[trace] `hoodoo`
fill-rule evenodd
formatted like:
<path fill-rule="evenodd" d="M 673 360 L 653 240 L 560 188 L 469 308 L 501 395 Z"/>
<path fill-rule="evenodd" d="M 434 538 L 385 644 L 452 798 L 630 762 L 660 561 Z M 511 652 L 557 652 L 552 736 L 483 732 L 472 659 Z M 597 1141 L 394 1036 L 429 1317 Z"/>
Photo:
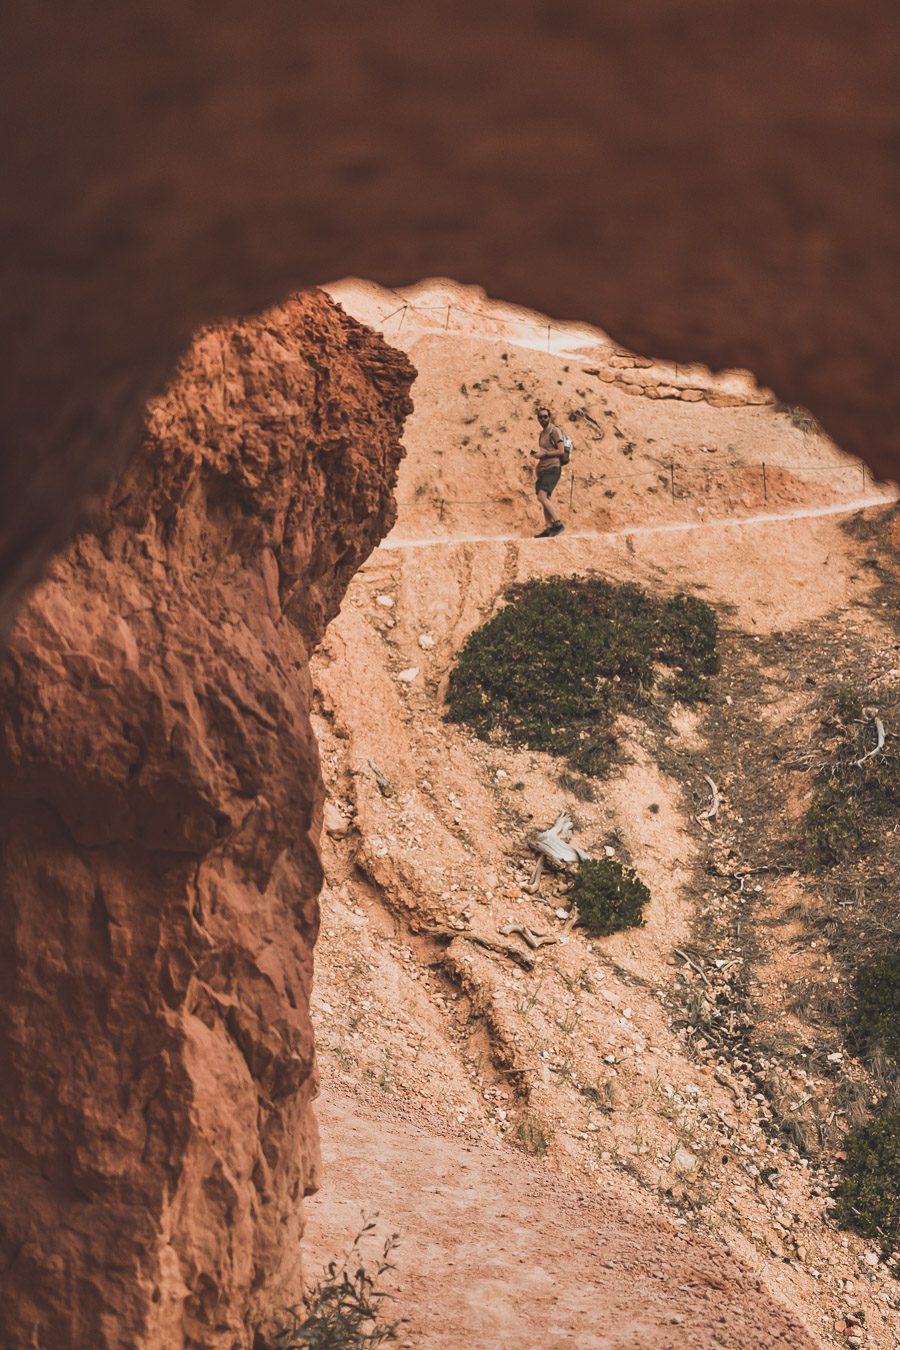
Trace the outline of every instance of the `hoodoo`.
<path fill-rule="evenodd" d="M 226 1347 L 247 1344 L 261 1293 L 272 1299 L 299 1263 L 300 1196 L 313 1179 L 318 1151 L 310 1113 L 313 1059 L 308 1002 L 321 870 L 316 846 L 323 804 L 319 760 L 309 721 L 308 653 L 336 611 L 348 579 L 394 521 L 393 491 L 412 370 L 408 360 L 315 293 L 256 318 L 201 332 L 164 396 L 152 403 L 141 451 L 21 613 L 2 672 L 0 925 L 3 1013 L 0 1028 L 0 1262 L 5 1272 L 3 1345 L 71 1347 Z"/>

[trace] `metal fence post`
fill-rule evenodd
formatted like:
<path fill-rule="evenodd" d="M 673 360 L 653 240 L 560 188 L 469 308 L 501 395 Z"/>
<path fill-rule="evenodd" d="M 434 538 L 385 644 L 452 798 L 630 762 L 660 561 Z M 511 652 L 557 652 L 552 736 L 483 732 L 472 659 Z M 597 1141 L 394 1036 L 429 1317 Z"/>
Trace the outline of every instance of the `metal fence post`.
<path fill-rule="evenodd" d="M 676 499 L 675 496 L 675 464 L 671 462 L 670 467 L 671 491 L 671 496 L 674 505 Z"/>
<path fill-rule="evenodd" d="M 765 461 L 762 465 L 763 493 L 764 497 L 764 502 L 768 502 L 767 485 L 767 471 Z"/>

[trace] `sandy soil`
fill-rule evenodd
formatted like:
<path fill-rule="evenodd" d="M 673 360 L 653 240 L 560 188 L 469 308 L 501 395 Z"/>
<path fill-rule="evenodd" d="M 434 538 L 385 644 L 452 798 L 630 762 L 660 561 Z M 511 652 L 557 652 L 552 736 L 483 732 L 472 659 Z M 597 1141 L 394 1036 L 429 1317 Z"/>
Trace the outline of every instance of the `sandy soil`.
<path fill-rule="evenodd" d="M 777 667 L 798 633 L 813 651 L 820 631 L 898 651 L 864 544 L 834 511 L 837 491 L 785 482 L 784 499 L 764 513 L 732 494 L 707 515 L 735 510 L 742 520 L 717 523 L 651 495 L 611 501 L 600 530 L 571 531 L 550 542 L 515 536 L 516 512 L 484 529 L 477 511 L 444 522 L 408 513 L 356 578 L 314 664 L 319 734 L 330 800 L 324 845 L 327 878 L 313 1008 L 326 1094 L 322 1117 L 325 1154 L 356 1161 L 330 1173 L 314 1211 L 315 1252 L 330 1256 L 377 1195 L 385 1222 L 411 1238 L 401 1263 L 400 1306 L 430 1345 L 761 1345 L 752 1280 L 771 1302 L 767 1335 L 781 1335 L 784 1307 L 816 1344 L 897 1347 L 898 1284 L 872 1250 L 828 1221 L 828 1168 L 781 1139 L 749 1045 L 717 1054 L 697 1030 L 708 981 L 738 995 L 757 949 L 747 897 L 707 871 L 762 845 L 749 826 L 754 742 L 813 716 L 813 689 L 791 666 L 793 703 L 785 704 Z M 594 572 L 667 593 L 686 588 L 717 606 L 725 660 L 713 707 L 625 720 L 621 763 L 587 800 L 550 756 L 481 743 L 442 720 L 448 670 L 467 635 L 494 611 L 512 582 L 559 572 Z M 577 843 L 630 861 L 652 889 L 645 927 L 597 943 L 564 931 L 565 886 L 551 877 L 535 897 L 523 890 L 533 865 L 527 838 L 564 808 L 575 818 Z M 458 442 L 439 455 L 437 415 L 410 426 L 406 480 L 433 489 L 442 472 L 487 496 L 496 487 L 494 466 Z M 702 404 L 703 416 L 717 418 L 719 442 L 738 447 L 740 418 L 765 418 L 742 445 L 747 456 L 800 433 L 766 403 Z M 716 1245 L 730 1270 L 712 1322 L 686 1296 L 677 1251 L 702 1264 Z M 638 441 L 699 406 L 626 396 Z M 586 1299 L 584 1275 L 606 1253 L 589 1236 L 594 1222 L 629 1279 L 598 1277 Z M 487 373 L 506 378 L 512 343 L 478 335 Z M 697 821 L 712 769 L 723 784 L 723 807 L 713 830 Z M 831 471 L 842 459 L 822 437 L 802 435 L 810 465 Z M 502 927 L 519 922 L 561 940 L 532 954 Z M 788 1059 L 776 1069 L 800 1094 L 817 1090 L 811 1076 Z M 437 352 L 412 392 L 426 407 L 442 365 Z M 719 916 L 721 948 L 700 952 L 698 931 Z M 758 1010 L 770 1017 L 786 974 L 778 968 Z M 734 375 L 729 397 L 760 398 L 746 377 Z M 447 363 L 456 382 L 459 337 L 449 334 Z M 516 359 L 568 361 L 519 347 Z M 577 1230 L 576 1247 L 560 1259 L 561 1238 Z M 703 453 L 680 425 L 685 455 Z M 660 1322 L 664 1303 L 686 1322 Z M 769 889 L 753 886 L 761 910 Z"/>
<path fill-rule="evenodd" d="M 396 1271 L 383 1286 L 396 1296 L 398 1310 L 409 1310 L 408 1343 L 434 1350 L 458 1350 L 462 1346 L 597 1350 L 674 1350 L 678 1347 L 786 1348 L 801 1350 L 815 1345 L 789 1310 L 776 1304 L 750 1270 L 714 1244 L 686 1235 L 623 1187 L 587 1192 L 551 1171 L 498 1146 L 448 1136 L 435 1127 L 396 1118 L 352 1098 L 330 1093 L 318 1108 L 325 1139 L 324 1190 L 309 1203 L 305 1247 L 308 1262 L 326 1264 L 333 1254 L 347 1248 L 361 1227 L 361 1216 L 378 1215 L 376 1234 L 363 1246 L 364 1257 L 390 1232 L 401 1232 Z"/>

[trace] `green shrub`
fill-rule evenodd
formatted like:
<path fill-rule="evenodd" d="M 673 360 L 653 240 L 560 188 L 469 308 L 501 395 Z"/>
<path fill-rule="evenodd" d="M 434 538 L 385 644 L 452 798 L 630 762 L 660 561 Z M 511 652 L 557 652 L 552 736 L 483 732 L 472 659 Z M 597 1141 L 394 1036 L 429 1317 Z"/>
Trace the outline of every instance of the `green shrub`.
<path fill-rule="evenodd" d="M 323 1276 L 305 1295 L 302 1305 L 289 1309 L 282 1315 L 276 1328 L 268 1333 L 257 1332 L 253 1350 L 372 1350 L 389 1342 L 398 1341 L 407 1319 L 387 1322 L 383 1318 L 383 1303 L 393 1296 L 378 1288 L 378 1281 L 395 1268 L 391 1258 L 398 1243 L 397 1233 L 387 1238 L 372 1270 L 366 1269 L 360 1250 L 360 1241 L 375 1230 L 375 1222 L 367 1222 L 342 1260 L 330 1262 Z"/>
<path fill-rule="evenodd" d="M 836 1195 L 837 1204 L 834 1213 L 838 1223 L 880 1243 L 887 1253 L 900 1246 L 900 1111 L 894 1111 L 851 1133 L 844 1144 L 847 1156 L 843 1168 L 843 1176 Z"/>
<path fill-rule="evenodd" d="M 685 701 L 707 697 L 709 677 L 719 670 L 715 611 L 701 601 L 681 595 L 663 601 L 649 596 L 637 586 L 576 577 L 533 580 L 509 591 L 507 606 L 469 637 L 449 678 L 447 720 L 468 725 L 482 740 L 504 735 L 517 744 L 563 756 L 572 768 L 591 777 L 607 770 L 615 747 L 613 728 L 619 712 L 646 697 L 656 680 L 656 665 L 663 664 L 676 668 L 675 690 Z"/>
<path fill-rule="evenodd" d="M 867 1041 L 873 1046 L 900 1060 L 900 953 L 893 952 L 862 966 L 856 976 L 859 1023 Z"/>
<path fill-rule="evenodd" d="M 580 862 L 571 895 L 577 910 L 579 924 L 593 937 L 607 936 L 623 929 L 643 926 L 643 910 L 650 898 L 650 892 L 633 870 L 610 858 Z"/>

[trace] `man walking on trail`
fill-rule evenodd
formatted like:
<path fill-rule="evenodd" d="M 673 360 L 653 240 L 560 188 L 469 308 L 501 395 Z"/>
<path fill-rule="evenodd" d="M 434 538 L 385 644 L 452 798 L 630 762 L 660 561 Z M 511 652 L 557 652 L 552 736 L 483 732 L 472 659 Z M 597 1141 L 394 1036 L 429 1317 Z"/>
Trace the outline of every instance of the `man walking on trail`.
<path fill-rule="evenodd" d="M 537 417 L 540 424 L 539 448 L 530 452 L 531 456 L 537 459 L 536 494 L 544 513 L 545 527 L 536 537 L 551 537 L 560 533 L 565 527 L 550 499 L 560 479 L 565 450 L 563 432 L 553 423 L 549 408 L 542 406 L 537 409 Z"/>

